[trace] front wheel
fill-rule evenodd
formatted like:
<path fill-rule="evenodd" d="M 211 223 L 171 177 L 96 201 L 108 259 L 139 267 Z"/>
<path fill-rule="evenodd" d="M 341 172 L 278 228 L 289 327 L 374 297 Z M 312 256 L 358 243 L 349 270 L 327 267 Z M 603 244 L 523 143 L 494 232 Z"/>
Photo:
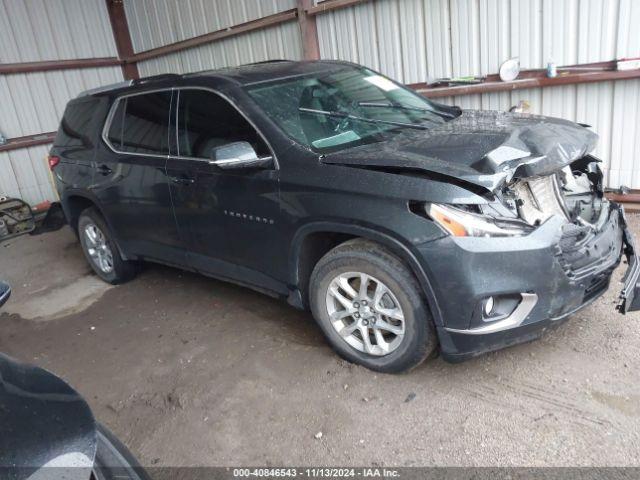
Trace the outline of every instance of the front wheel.
<path fill-rule="evenodd" d="M 313 314 L 332 346 L 342 357 L 376 371 L 391 373 L 406 371 L 418 365 L 435 350 L 437 342 L 432 320 L 418 283 L 411 271 L 402 261 L 382 246 L 366 240 L 358 239 L 344 243 L 333 249 L 320 260 L 313 271 L 310 284 L 310 303 Z"/>
<path fill-rule="evenodd" d="M 112 235 L 104 219 L 95 208 L 88 208 L 81 213 L 78 222 L 78 234 L 85 257 L 97 275 L 106 282 L 113 284 L 121 283 L 133 277 L 136 272 L 135 265 L 122 259 Z"/>

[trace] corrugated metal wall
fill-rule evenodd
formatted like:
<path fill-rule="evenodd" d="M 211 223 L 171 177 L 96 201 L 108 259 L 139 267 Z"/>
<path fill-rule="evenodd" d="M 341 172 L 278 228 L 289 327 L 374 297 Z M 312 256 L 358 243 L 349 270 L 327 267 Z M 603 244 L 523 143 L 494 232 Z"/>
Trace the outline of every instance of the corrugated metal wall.
<path fill-rule="evenodd" d="M 302 58 L 302 49 L 299 30 L 296 22 L 289 22 L 266 29 L 248 33 L 172 54 L 140 62 L 138 66 L 140 74 L 144 76 L 167 72 L 184 73 L 238 65 L 272 59 L 285 59 L 298 60 Z"/>
<path fill-rule="evenodd" d="M 7 196 L 20 198 L 33 205 L 46 200 L 52 201 L 57 198 L 50 176 L 50 172 L 47 165 L 46 158 L 49 149 L 49 145 L 45 145 L 0 153 L 0 196 Z"/>
<path fill-rule="evenodd" d="M 322 58 L 341 58 L 369 66 L 405 83 L 423 82 L 429 78 L 497 73 L 501 62 L 510 57 L 519 57 L 522 68 L 543 68 L 551 58 L 558 66 L 640 56 L 640 0 L 377 0 L 317 16 L 321 54 Z M 528 100 L 533 112 L 591 124 L 601 137 L 597 153 L 607 162 L 608 184 L 614 188 L 622 184 L 640 189 L 640 80 L 621 81 L 456 97 L 442 100 L 468 108 L 505 110 L 523 100 Z"/>
<path fill-rule="evenodd" d="M 0 63 L 9 63 L 117 56 L 105 3 L 101 0 L 0 0 Z M 66 102 L 83 90 L 123 80 L 119 66 L 102 68 L 56 71 L 37 73 L 0 75 L 0 131 L 6 138 L 19 137 L 57 130 Z M 56 198 L 50 181 L 46 158 L 48 145 L 0 153 L 0 195 L 18 196 L 33 204 Z"/>
<path fill-rule="evenodd" d="M 125 7 L 135 52 L 147 50 L 226 28 L 294 8 L 296 0 L 183 0 L 179 2 L 168 0 L 126 0 Z M 299 30 L 296 22 L 292 21 L 266 29 L 245 34 L 195 48 L 138 63 L 141 76 L 167 72 L 182 73 L 231 66 L 277 58 L 297 60 L 303 57 Z"/>
<path fill-rule="evenodd" d="M 0 0 L 0 63 L 8 63 L 66 59 L 89 58 L 116 56 L 116 51 L 105 3 L 99 0 Z"/>
<path fill-rule="evenodd" d="M 68 100 L 76 96 L 81 91 L 101 85 L 122 81 L 123 78 L 119 67 L 107 67 L 96 69 L 67 70 L 35 73 L 4 75 L 0 77 L 0 104 L 2 108 L 0 116 L 0 131 L 7 137 L 17 137 L 57 130 L 60 119 Z"/>
<path fill-rule="evenodd" d="M 226 28 L 294 8 L 296 8 L 296 0 L 181 0 L 177 2 L 172 0 L 125 0 L 124 4 L 133 45 L 135 52 L 147 50 Z"/>

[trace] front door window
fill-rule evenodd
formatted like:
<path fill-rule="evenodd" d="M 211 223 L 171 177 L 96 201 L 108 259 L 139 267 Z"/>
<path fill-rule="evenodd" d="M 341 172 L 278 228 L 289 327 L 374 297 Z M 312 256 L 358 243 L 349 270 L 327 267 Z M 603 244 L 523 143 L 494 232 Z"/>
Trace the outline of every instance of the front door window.
<path fill-rule="evenodd" d="M 178 125 L 178 156 L 210 160 L 215 160 L 215 149 L 236 142 L 249 142 L 259 157 L 270 155 L 268 148 L 258 133 L 249 123 L 227 100 L 212 92 L 201 90 L 181 90 L 179 96 Z"/>

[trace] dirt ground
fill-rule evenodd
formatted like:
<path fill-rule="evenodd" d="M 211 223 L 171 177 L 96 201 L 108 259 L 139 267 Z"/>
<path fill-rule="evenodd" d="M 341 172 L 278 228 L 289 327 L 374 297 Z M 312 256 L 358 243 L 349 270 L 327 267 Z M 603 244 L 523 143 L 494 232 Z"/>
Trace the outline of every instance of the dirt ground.
<path fill-rule="evenodd" d="M 620 285 L 615 281 L 607 294 L 538 341 L 453 365 L 436 358 L 406 375 L 380 375 L 340 360 L 327 345 L 310 315 L 250 290 L 170 268 L 149 265 L 132 283 L 110 288 L 90 273 L 74 235 L 67 229 L 35 237 L 25 236 L 0 244 L 0 276 L 11 283 L 15 293 L 0 315 L 0 351 L 41 366 L 63 377 L 86 397 L 96 416 L 125 442 L 144 465 L 171 466 L 249 465 L 470 466 L 543 466 L 640 465 L 640 314 L 619 315 L 613 308 Z M 634 232 L 640 238 L 640 218 L 631 217 Z"/>

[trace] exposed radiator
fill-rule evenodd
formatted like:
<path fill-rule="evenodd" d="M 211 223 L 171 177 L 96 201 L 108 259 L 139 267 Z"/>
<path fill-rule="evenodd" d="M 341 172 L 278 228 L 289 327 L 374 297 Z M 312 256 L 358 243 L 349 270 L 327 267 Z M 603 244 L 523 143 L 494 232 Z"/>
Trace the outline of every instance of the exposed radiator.
<path fill-rule="evenodd" d="M 554 215 L 559 215 L 569 220 L 557 177 L 555 174 L 549 176 L 541 177 L 519 181 L 514 185 L 513 190 L 519 200 L 518 205 L 518 210 L 521 218 L 531 225 L 538 225 Z"/>

